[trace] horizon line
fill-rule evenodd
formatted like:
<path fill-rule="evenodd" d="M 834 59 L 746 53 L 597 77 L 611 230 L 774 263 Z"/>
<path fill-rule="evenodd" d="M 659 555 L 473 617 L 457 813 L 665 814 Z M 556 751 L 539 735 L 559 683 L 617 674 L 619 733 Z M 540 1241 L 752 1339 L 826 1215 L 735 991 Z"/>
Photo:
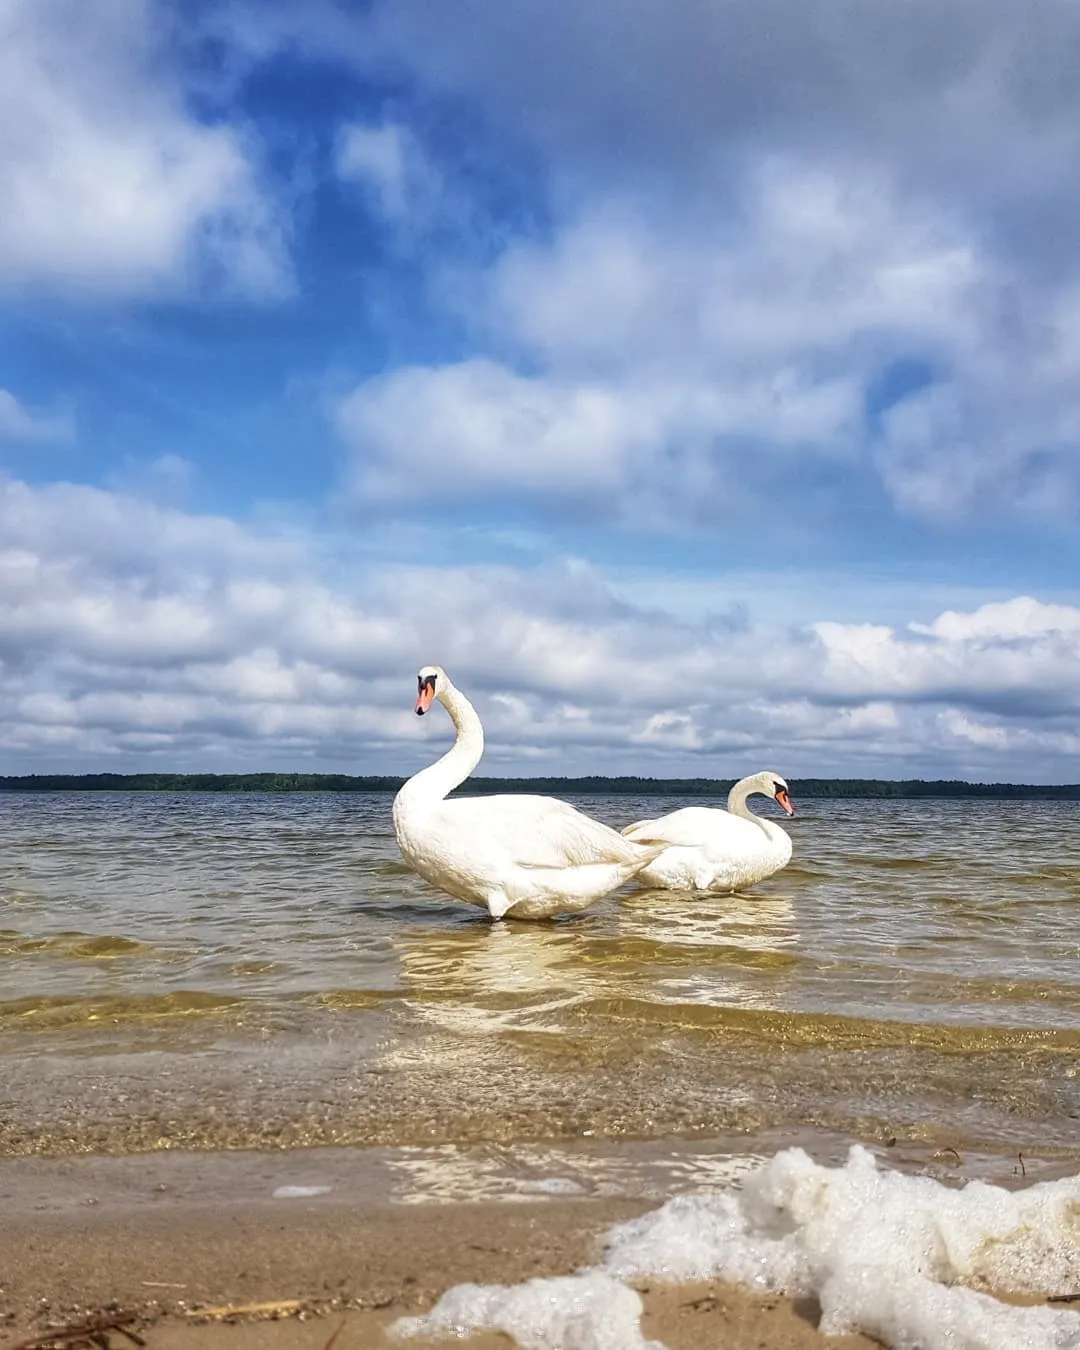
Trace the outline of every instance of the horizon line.
<path fill-rule="evenodd" d="M 266 770 L 237 772 L 157 771 L 70 773 L 35 772 L 30 774 L 0 775 L 0 791 L 128 790 L 133 791 L 224 791 L 256 788 L 263 791 L 316 791 L 336 786 L 338 790 L 393 792 L 409 777 L 395 774 L 351 774 L 327 772 Z M 956 778 L 912 778 L 894 779 L 866 776 L 790 777 L 793 794 L 807 796 L 857 795 L 860 789 L 874 796 L 930 796 L 1040 794 L 1080 798 L 1080 783 L 1041 784 L 979 781 Z M 457 792 L 500 787 L 512 790 L 538 785 L 561 785 L 566 791 L 653 792 L 697 791 L 693 795 L 708 795 L 708 790 L 725 791 L 739 779 L 728 777 L 582 774 L 578 775 L 534 774 L 505 776 L 475 775 L 456 788 Z"/>

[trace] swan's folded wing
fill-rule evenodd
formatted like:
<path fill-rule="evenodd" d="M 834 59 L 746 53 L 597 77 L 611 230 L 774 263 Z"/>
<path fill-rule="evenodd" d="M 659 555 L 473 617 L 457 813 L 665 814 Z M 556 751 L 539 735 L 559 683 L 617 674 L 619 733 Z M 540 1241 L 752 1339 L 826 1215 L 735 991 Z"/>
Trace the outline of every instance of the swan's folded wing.
<path fill-rule="evenodd" d="M 744 823 L 727 812 L 716 808 L 687 807 L 657 819 L 636 822 L 622 831 L 623 835 L 640 843 L 663 841 L 670 845 L 695 847 L 728 833 L 737 834 Z"/>
<path fill-rule="evenodd" d="M 443 811 L 447 817 L 458 816 L 463 826 L 512 858 L 518 866 L 536 868 L 560 868 L 602 864 L 641 862 L 641 845 L 624 837 L 617 832 L 559 799 L 525 795 L 501 795 L 492 797 L 460 798 L 444 803 Z"/>

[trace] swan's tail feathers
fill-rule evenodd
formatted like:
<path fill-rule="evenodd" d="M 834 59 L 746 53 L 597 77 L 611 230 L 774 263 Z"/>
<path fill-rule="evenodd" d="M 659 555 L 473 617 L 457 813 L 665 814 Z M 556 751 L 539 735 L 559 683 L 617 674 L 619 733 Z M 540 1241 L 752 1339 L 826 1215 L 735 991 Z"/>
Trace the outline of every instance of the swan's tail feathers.
<path fill-rule="evenodd" d="M 667 841 L 662 841 L 654 839 L 638 839 L 633 842 L 637 845 L 638 856 L 632 867 L 631 876 L 653 863 L 671 844 Z"/>
<path fill-rule="evenodd" d="M 570 901 L 589 902 L 599 899 L 627 882 L 656 858 L 664 846 L 653 845 L 649 847 L 633 847 L 633 856 L 617 861 L 584 864 L 568 868 L 563 867 L 551 868 L 530 866 L 526 868 L 531 889 L 541 889 Z"/>
<path fill-rule="evenodd" d="M 639 859 L 633 866 L 626 879 L 639 887 L 647 887 L 653 883 L 653 879 L 645 880 L 642 875 L 658 858 L 670 848 L 670 842 L 653 840 L 635 840 L 633 845 L 638 854 Z"/>

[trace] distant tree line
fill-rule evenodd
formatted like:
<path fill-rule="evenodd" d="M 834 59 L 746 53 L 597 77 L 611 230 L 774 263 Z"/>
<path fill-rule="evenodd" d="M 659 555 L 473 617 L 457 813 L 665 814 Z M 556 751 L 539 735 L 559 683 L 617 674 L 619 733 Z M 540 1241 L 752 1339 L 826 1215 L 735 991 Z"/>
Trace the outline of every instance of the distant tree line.
<path fill-rule="evenodd" d="M 21 792 L 71 791 L 156 792 L 396 792 L 404 780 L 395 776 L 358 776 L 310 773 L 187 774 L 154 773 L 126 774 L 101 773 L 81 775 L 50 775 L 0 776 L 0 791 Z M 959 780 L 803 779 L 789 779 L 794 798 L 901 798 L 954 797 L 1029 798 L 1080 800 L 1080 784 L 1042 786 L 1004 783 L 971 783 Z M 733 779 L 617 777 L 588 776 L 584 777 L 470 778 L 460 790 L 462 794 L 517 792 L 564 796 L 603 794 L 723 798 L 732 785 Z"/>

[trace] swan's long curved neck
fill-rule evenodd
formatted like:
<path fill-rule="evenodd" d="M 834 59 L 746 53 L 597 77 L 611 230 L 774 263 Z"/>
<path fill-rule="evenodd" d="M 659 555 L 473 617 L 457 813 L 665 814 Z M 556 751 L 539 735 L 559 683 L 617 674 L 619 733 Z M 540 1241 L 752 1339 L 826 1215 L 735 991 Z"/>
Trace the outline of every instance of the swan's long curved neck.
<path fill-rule="evenodd" d="M 749 807 L 747 803 L 749 795 L 760 790 L 752 779 L 745 779 L 736 783 L 729 792 L 727 800 L 727 809 L 729 813 L 752 821 L 758 824 L 762 824 L 761 818 L 756 815 Z"/>
<path fill-rule="evenodd" d="M 455 743 L 438 761 L 415 775 L 403 787 L 400 795 L 412 802 L 439 802 L 470 775 L 481 759 L 484 748 L 484 734 L 480 718 L 467 698 L 453 685 L 440 692 L 439 699 L 446 708 L 457 732 Z"/>

